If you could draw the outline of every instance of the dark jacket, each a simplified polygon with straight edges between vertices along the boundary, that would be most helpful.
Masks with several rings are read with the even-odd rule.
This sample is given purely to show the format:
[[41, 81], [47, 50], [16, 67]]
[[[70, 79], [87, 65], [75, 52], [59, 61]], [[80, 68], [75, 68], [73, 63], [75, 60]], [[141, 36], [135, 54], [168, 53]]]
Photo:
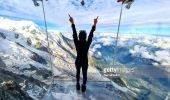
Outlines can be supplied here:
[[74, 42], [76, 49], [77, 53], [76, 62], [74, 63], [87, 66], [88, 64], [88, 52], [90, 45], [92, 41], [93, 35], [94, 30], [95, 32], [96, 27], [94, 26], [92, 26], [92, 28], [88, 37], [87, 41], [80, 41], [77, 36], [77, 32], [75, 26], [75, 24], [72, 24], [73, 36]]

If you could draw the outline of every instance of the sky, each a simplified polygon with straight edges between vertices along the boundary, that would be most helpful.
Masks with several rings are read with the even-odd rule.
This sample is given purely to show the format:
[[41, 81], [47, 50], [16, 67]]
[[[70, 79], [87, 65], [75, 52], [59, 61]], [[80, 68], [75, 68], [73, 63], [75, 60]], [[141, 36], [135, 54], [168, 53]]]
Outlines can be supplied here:
[[[119, 16], [120, 12], [121, 4], [116, 2], [118, 0], [83, 0], [85, 1], [85, 5], [83, 7], [80, 3], [81, 0], [50, 0], [46, 1], [44, 0], [46, 16], [48, 25], [48, 29], [58, 30], [62, 32], [71, 32], [71, 29], [70, 24], [68, 20], [68, 13], [73, 17], [78, 30], [86, 29], [88, 33], [93, 23], [93, 19], [97, 16], [99, 16], [99, 18], [96, 32], [116, 32], [117, 30]], [[139, 33], [163, 35], [170, 35], [170, 10], [169, 12], [170, 6], [170, 0], [135, 0], [135, 2], [134, 2], [129, 10], [124, 7], [123, 8], [123, 12], [122, 16], [120, 32], [123, 33]], [[43, 27], [43, 19], [42, 6], [40, 2], [39, 1], [40, 5], [39, 7], [35, 7], [32, 1], [33, 0], [0, 0], [0, 17], [3, 17], [18, 20], [30, 20], [34, 22], [40, 26]]]

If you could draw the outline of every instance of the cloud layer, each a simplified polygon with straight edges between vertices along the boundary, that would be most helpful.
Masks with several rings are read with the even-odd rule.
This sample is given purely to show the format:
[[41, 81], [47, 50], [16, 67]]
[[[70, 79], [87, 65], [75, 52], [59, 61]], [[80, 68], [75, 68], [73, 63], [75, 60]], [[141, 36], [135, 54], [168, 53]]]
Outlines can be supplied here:
[[[121, 47], [126, 47], [128, 48], [130, 53], [135, 57], [145, 58], [147, 59], [151, 59], [155, 61], [153, 64], [156, 65], [169, 66], [170, 64], [170, 41], [169, 37], [161, 36], [145, 35], [141, 35], [141, 36], [137, 34], [125, 34], [121, 35], [118, 41], [118, 46]], [[102, 46], [98, 46], [98, 44], [101, 43], [104, 45], [104, 44], [108, 43], [109, 46], [115, 45], [115, 36], [111, 35], [111, 33], [101, 33], [96, 37], [98, 37], [96, 41], [94, 41], [94, 45], [96, 42], [97, 44], [93, 46], [94, 52], [97, 48], [96, 47], [100, 48]], [[108, 41], [112, 41], [113, 42], [108, 42]], [[157, 63], [155, 62], [159, 62]]]

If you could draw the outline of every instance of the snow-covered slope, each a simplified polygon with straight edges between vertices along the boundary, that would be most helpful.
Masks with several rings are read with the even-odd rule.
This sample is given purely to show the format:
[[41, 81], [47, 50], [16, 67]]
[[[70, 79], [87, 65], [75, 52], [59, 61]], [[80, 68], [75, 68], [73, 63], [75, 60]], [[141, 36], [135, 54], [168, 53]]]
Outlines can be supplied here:
[[[50, 70], [49, 52], [50, 52], [52, 59], [53, 63], [54, 73], [55, 76], [61, 74], [62, 70], [69, 71], [67, 72], [74, 71], [75, 71], [74, 62], [76, 56], [75, 54], [75, 50], [73, 49], [73, 45], [69, 42], [73, 42], [72, 41], [62, 35], [61, 33], [57, 32], [49, 32], [50, 50], [51, 51], [48, 50], [47, 45], [47, 41], [45, 32], [35, 24], [33, 22], [29, 21], [16, 21], [8, 19], [2, 18], [0, 18], [0, 23], [4, 23], [0, 25], [0, 32], [6, 37], [5, 39], [1, 39], [1, 43], [0, 52], [2, 57], [6, 58], [6, 60], [12, 60], [6, 62], [7, 66], [14, 66], [15, 61], [15, 65], [19, 66], [20, 69], [28, 68], [30, 63], [31, 64], [39, 68], [44, 68], [48, 70]], [[97, 71], [94, 67], [90, 67], [90, 71], [96, 73]], [[34, 56], [38, 56], [43, 60], [38, 61], [36, 60]], [[63, 69], [59, 71], [56, 71], [60, 69]]]
[[[17, 80], [14, 78], [18, 77], [18, 83], [23, 85], [23, 90], [27, 91], [30, 95], [36, 99], [42, 97], [43, 93], [47, 90], [44, 88], [47, 88], [51, 82], [51, 77], [52, 73], [54, 74], [55, 78], [56, 79], [60, 79], [64, 80], [68, 79], [70, 80], [75, 79], [75, 75], [76, 73], [75, 69], [74, 62], [76, 55], [74, 47], [72, 40], [69, 39], [64, 36], [59, 32], [49, 31], [49, 33], [50, 51], [47, 47], [47, 40], [46, 35], [43, 29], [42, 29], [34, 23], [30, 21], [19, 21], [3, 18], [1, 16], [0, 21], [1, 25], [0, 26], [0, 57], [2, 60], [1, 62], [5, 63], [6, 66], [0, 66], [0, 69], [2, 73], [12, 73], [10, 74], [12, 75], [7, 78], [6, 74], [3, 74], [3, 78], [1, 76], [0, 83], [5, 80]], [[92, 59], [91, 59], [89, 67], [89, 72], [88, 76], [89, 80], [107, 80], [107, 78], [103, 77], [99, 72], [93, 65], [93, 63]], [[50, 55], [52, 58], [52, 69], [51, 71], [50, 60]], [[36, 82], [31, 82], [34, 80]]]

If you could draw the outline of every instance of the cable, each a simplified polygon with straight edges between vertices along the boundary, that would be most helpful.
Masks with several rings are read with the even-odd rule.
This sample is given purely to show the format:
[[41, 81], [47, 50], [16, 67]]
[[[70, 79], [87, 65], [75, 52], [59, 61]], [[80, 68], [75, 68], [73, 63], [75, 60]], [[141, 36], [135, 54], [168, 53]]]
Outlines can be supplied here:
[[[45, 10], [43, 0], [42, 1], [43, 14], [44, 20], [45, 30], [47, 38], [47, 47], [49, 51], [50, 52], [52, 53], [50, 49], [50, 46], [49, 37], [47, 24]], [[50, 63], [51, 71], [52, 81], [50, 87], [54, 82], [54, 77], [52, 68], [53, 64], [51, 55], [49, 52]]]
[[120, 28], [121, 20], [123, 9], [123, 2], [121, 5], [121, 9], [119, 18], [119, 22], [117, 32], [116, 40], [114, 52], [114, 60], [113, 58], [114, 62], [113, 60], [113, 65], [115, 65], [115, 59], [117, 47], [118, 40], [119, 38], [119, 34]]

